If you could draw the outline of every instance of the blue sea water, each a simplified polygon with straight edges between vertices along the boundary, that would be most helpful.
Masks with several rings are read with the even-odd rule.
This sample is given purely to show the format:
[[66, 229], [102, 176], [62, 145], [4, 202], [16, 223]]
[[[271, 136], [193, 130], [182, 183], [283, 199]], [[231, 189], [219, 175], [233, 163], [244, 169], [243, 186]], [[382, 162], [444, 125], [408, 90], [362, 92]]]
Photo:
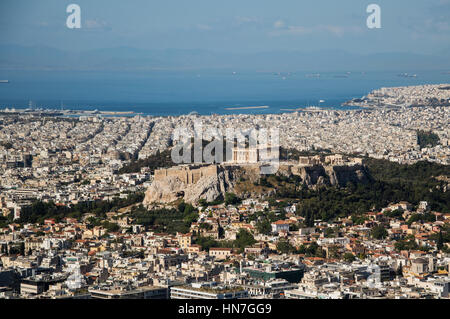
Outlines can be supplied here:
[[[352, 98], [361, 97], [373, 90], [382, 87], [446, 83], [450, 83], [450, 74], [440, 71], [417, 72], [417, 77], [400, 77], [397, 72], [379, 72], [321, 73], [319, 78], [301, 72], [284, 73], [237, 71], [227, 71], [196, 71], [108, 72], [55, 71], [0, 71], [0, 79], [8, 79], [10, 83], [0, 83], [0, 110], [6, 107], [27, 108], [31, 100], [33, 107], [46, 108], [54, 108], [75, 109], [109, 111], [132, 111], [146, 115], [155, 115], [162, 116], [187, 114], [194, 111], [200, 114], [263, 113], [279, 113], [286, 109], [291, 109], [319, 105], [319, 100], [324, 100], [320, 107], [341, 108], [341, 103]], [[270, 106], [264, 109], [230, 110], [225, 109], [249, 106]]]

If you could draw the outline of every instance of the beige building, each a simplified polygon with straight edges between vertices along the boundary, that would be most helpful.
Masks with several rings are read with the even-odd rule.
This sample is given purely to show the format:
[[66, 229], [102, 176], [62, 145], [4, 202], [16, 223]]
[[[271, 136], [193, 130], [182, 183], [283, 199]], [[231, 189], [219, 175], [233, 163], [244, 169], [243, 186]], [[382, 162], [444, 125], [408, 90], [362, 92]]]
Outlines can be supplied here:
[[421, 274], [428, 273], [429, 271], [428, 266], [428, 262], [426, 259], [422, 258], [415, 258], [411, 263], [411, 272], [414, 274], [420, 275]]
[[192, 234], [190, 233], [186, 233], [188, 234], [179, 234], [177, 237], [177, 238], [180, 248], [185, 249], [186, 249], [191, 246], [192, 240]]
[[259, 145], [256, 147], [234, 147], [232, 150], [232, 159], [227, 163], [234, 164], [253, 164], [263, 162], [271, 162], [279, 160], [279, 147], [272, 147], [269, 145]]
[[255, 148], [244, 148], [234, 147], [232, 150], [232, 156], [231, 163], [240, 164], [253, 163], [257, 163], [259, 160], [259, 150]]
[[320, 165], [322, 161], [321, 162], [321, 157], [318, 155], [314, 156], [300, 156], [299, 159], [299, 166], [309, 166]]
[[346, 156], [339, 154], [333, 154], [335, 155], [320, 156], [322, 155], [308, 156], [300, 156], [298, 164], [302, 167], [307, 166], [323, 165], [340, 166], [344, 166], [363, 165], [363, 158], [350, 158]]
[[210, 248], [209, 253], [210, 256], [214, 256], [216, 259], [223, 260], [232, 255], [232, 248]]
[[31, 250], [32, 251], [41, 248], [42, 244], [42, 240], [40, 239], [27, 238], [24, 243], [24, 244], [25, 253], [27, 253]]
[[191, 246], [187, 247], [187, 252], [190, 253], [199, 253], [201, 250], [201, 246], [199, 245], [193, 244], [195, 245], [189, 245]]

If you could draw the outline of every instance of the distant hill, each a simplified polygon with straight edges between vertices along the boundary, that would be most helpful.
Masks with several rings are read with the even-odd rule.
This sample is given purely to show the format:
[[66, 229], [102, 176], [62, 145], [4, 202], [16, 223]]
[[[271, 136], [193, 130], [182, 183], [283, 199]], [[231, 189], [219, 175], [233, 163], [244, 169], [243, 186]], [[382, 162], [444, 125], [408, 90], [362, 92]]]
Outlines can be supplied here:
[[392, 52], [363, 55], [336, 50], [326, 51], [269, 51], [250, 54], [241, 54], [226, 52], [218, 52], [203, 50], [183, 50], [177, 49], [155, 50], [149, 50], [127, 47], [120, 47], [100, 49], [78, 52], [71, 52], [45, 46], [34, 46], [0, 45], [0, 70], [109, 70], [113, 71], [128, 70], [184, 70], [207, 69], [233, 69], [263, 71], [304, 71], [319, 72], [350, 71], [359, 70], [364, 71], [411, 70], [450, 69], [450, 59], [446, 56], [421, 55], [403, 52]]

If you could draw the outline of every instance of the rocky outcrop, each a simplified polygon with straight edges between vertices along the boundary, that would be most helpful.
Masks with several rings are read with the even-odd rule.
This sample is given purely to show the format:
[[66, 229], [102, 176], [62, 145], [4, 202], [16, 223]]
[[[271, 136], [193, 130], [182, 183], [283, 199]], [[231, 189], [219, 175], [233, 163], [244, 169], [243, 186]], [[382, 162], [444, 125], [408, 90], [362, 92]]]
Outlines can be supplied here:
[[[199, 199], [204, 199], [207, 201], [213, 201], [227, 192], [235, 192], [235, 188], [238, 184], [241, 178], [249, 182], [253, 186], [253, 182], [257, 182], [261, 176], [259, 166], [238, 166], [218, 165], [217, 170], [204, 167], [201, 172], [208, 172], [204, 174], [197, 174], [197, 178], [191, 178], [189, 174], [196, 172], [199, 173], [198, 168], [189, 169], [191, 168], [176, 169], [168, 173], [162, 171], [157, 176], [151, 186], [147, 189], [143, 203], [146, 206], [159, 203], [166, 204], [181, 199], [189, 203], [197, 203]], [[277, 174], [286, 177], [297, 175], [309, 188], [315, 188], [325, 185], [338, 186], [342, 187], [347, 185], [348, 182], [359, 183], [364, 183], [370, 180], [370, 176], [367, 171], [364, 165], [340, 166], [334, 166], [330, 165], [326, 166], [318, 165], [311, 166], [281, 165]], [[253, 191], [248, 189], [244, 190], [237, 187], [236, 192], [241, 198], [252, 197], [265, 197], [273, 195], [278, 191], [274, 188], [265, 189], [264, 191]]]
[[323, 166], [312, 166], [310, 167], [302, 167], [297, 171], [303, 182], [308, 186], [328, 184], [329, 179], [327, 175]]
[[365, 166], [361, 165], [355, 165], [353, 166], [328, 166], [324, 167], [326, 173], [329, 178], [330, 184], [334, 186], [338, 186], [342, 187], [346, 186], [348, 182], [357, 183], [366, 183], [370, 180], [370, 176]]
[[154, 181], [151, 186], [147, 189], [143, 203], [146, 206], [156, 203], [170, 203], [182, 198], [185, 202], [192, 203], [196, 203], [200, 199], [204, 199], [211, 202], [227, 192], [231, 192], [242, 173], [237, 167], [227, 167], [219, 166], [216, 174], [204, 176], [194, 183], [186, 183], [175, 176], [169, 176]]
[[316, 165], [312, 166], [293, 166], [291, 169], [292, 174], [300, 176], [302, 180], [309, 187], [316, 187], [322, 185], [327, 185], [345, 187], [348, 182], [357, 183], [365, 183], [370, 180], [370, 176], [365, 166], [363, 165], [340, 166], [328, 165], [323, 166], [321, 165]]

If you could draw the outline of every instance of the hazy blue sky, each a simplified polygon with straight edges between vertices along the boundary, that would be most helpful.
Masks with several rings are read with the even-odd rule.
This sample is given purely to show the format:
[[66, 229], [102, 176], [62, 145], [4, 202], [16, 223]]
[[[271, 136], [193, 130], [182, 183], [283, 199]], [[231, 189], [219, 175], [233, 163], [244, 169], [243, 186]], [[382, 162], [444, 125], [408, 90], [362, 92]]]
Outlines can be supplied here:
[[[28, 0], [0, 0], [0, 44], [43, 45], [74, 51], [125, 46], [147, 49], [203, 49], [219, 51], [250, 52], [278, 50], [344, 50], [365, 53], [400, 51], [444, 55], [450, 55], [450, 0], [375, 0], [371, 1], [351, 0], [314, 0], [309, 1], [295, 0], [133, 0], [126, 1], [98, 0]], [[382, 28], [369, 30], [366, 26], [366, 6], [371, 3], [380, 4], [382, 11]], [[71, 2], [81, 6], [82, 29], [69, 30], [65, 25], [67, 15], [66, 8]]]

